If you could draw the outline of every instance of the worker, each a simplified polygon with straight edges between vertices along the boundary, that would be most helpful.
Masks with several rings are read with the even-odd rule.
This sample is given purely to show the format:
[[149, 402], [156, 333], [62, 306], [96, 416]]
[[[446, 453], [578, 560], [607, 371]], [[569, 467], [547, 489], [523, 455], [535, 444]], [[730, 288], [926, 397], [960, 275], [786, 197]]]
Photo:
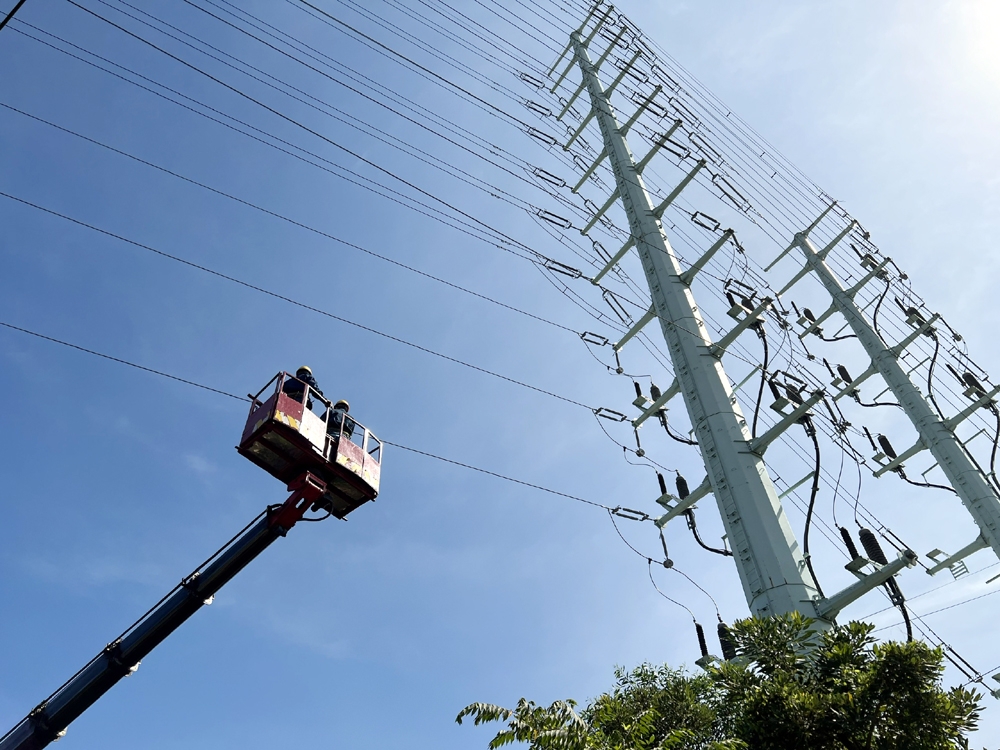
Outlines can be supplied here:
[[[319, 387], [313, 375], [310, 367], [306, 366], [301, 366], [296, 372], [295, 379], [287, 378], [281, 390], [291, 398], [301, 403], [303, 399], [306, 385], [322, 397], [323, 393]], [[307, 408], [311, 410], [313, 405], [311, 397], [306, 404]]]
[[349, 408], [349, 403], [345, 400], [341, 399], [334, 404], [328, 416], [327, 423], [327, 433], [335, 437], [341, 433], [341, 426], [343, 426], [343, 435], [349, 439], [352, 438], [355, 424], [354, 420], [348, 417]]

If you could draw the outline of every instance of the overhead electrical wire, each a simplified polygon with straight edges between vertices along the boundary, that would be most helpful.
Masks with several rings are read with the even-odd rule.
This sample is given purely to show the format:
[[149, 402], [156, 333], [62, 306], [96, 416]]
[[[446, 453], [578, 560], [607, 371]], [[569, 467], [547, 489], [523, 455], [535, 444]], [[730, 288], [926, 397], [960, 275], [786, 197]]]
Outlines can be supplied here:
[[578, 332], [572, 328], [535, 314], [416, 268], [307, 224], [176, 172], [115, 147], [12, 106], [0, 101], [0, 106], [58, 130], [132, 160], [136, 162], [240, 204], [325, 238], [343, 246], [356, 250], [403, 269], [524, 316], [579, 336]]
[[579, 401], [453, 357], [349, 319], [208, 267], [166, 252], [145, 244], [10, 194], [0, 190], [1, 196], [43, 212], [186, 266], [209, 274], [232, 283], [378, 336], [476, 371], [585, 409], [592, 412], [598, 410]]
[[[174, 375], [127, 360], [9, 323], [0, 320], [0, 326], [107, 360], [188, 385], [239, 401], [245, 402], [246, 398], [227, 391]], [[384, 444], [443, 462], [455, 465], [510, 482], [613, 512], [614, 508], [597, 502], [532, 483], [493, 471], [394, 442], [382, 440]]]

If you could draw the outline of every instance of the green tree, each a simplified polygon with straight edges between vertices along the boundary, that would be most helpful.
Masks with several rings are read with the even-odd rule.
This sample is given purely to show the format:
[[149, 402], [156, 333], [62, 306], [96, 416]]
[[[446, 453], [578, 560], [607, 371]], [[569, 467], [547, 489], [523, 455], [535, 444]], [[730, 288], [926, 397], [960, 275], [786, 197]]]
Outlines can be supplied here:
[[869, 624], [855, 622], [823, 632], [813, 629], [814, 622], [796, 614], [775, 618], [753, 618], [736, 623], [732, 630], [738, 658], [710, 666], [704, 674], [692, 675], [681, 670], [645, 664], [631, 671], [617, 670], [615, 686], [578, 712], [574, 701], [558, 701], [547, 708], [522, 699], [513, 710], [479, 702], [464, 708], [456, 721], [471, 717], [475, 723], [506, 722], [506, 727], [491, 740], [490, 749], [521, 741], [534, 750], [732, 750], [749, 747], [755, 750], [945, 750], [968, 747], [966, 737], [977, 725], [981, 696], [964, 688], [942, 688], [943, 653], [922, 643], [876, 643]]

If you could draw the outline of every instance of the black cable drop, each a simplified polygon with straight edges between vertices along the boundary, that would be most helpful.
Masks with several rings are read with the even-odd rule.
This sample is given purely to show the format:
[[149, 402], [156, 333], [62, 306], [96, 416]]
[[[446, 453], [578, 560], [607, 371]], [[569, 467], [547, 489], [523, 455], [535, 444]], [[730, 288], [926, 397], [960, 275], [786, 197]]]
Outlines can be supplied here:
[[821, 461], [820, 447], [816, 429], [811, 417], [806, 416], [803, 423], [806, 433], [811, 439], [814, 446], [815, 460], [810, 497], [807, 510], [803, 536], [803, 555], [820, 597], [824, 597], [823, 590], [815, 573], [809, 549], [809, 538], [814, 510], [819, 488]]
[[762, 343], [763, 351], [763, 358], [761, 368], [761, 377], [755, 406], [753, 414], [751, 432], [752, 439], [757, 437], [757, 426], [769, 364], [769, 348], [766, 333], [763, 324], [754, 325], [754, 329]]

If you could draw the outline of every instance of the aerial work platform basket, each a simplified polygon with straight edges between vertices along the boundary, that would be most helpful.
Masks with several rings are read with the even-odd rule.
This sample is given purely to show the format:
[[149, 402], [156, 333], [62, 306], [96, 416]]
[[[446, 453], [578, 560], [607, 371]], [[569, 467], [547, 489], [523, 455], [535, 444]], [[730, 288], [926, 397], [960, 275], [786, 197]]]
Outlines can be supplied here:
[[343, 412], [332, 408], [331, 402], [304, 383], [285, 372], [279, 372], [256, 395], [252, 395], [249, 415], [237, 451], [287, 485], [305, 472], [310, 472], [326, 482], [326, 491], [313, 507], [326, 510], [341, 519], [364, 503], [378, 497], [382, 443], [362, 425]]

